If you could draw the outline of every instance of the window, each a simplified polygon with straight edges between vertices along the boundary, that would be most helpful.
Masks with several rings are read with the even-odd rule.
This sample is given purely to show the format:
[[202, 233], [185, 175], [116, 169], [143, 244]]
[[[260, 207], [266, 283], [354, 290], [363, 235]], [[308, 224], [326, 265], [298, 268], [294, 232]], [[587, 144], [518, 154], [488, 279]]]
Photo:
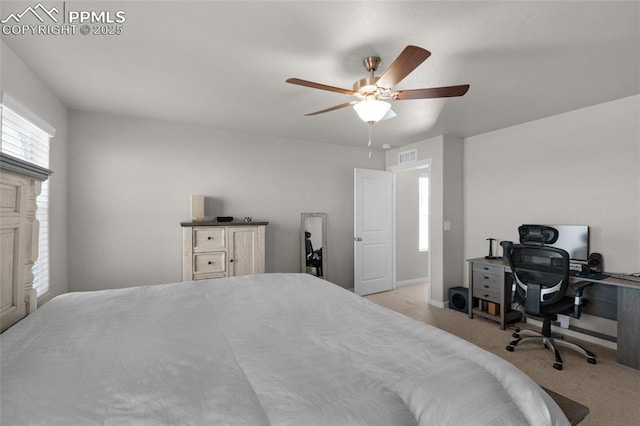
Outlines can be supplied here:
[[419, 177], [419, 251], [429, 251], [429, 177], [424, 175]]
[[[49, 142], [55, 131], [48, 124], [44, 123], [4, 93], [0, 107], [1, 121], [1, 152], [42, 167], [49, 168]], [[36, 201], [37, 206], [36, 217], [40, 224], [39, 233], [39, 254], [33, 269], [34, 277], [34, 288], [39, 298], [49, 290], [49, 219], [48, 215], [49, 197], [49, 180], [42, 182], [42, 190]]]

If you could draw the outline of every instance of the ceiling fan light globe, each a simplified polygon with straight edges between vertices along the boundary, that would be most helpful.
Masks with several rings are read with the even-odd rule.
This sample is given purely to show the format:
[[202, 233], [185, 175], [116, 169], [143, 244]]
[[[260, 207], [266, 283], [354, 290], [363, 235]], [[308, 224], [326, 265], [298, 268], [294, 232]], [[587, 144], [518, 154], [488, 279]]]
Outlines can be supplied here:
[[360, 119], [370, 124], [376, 123], [382, 119], [387, 113], [391, 107], [391, 104], [387, 102], [378, 100], [365, 100], [355, 104], [353, 107]]
[[382, 117], [381, 121], [391, 119], [397, 116], [397, 114], [390, 108], [383, 118]]

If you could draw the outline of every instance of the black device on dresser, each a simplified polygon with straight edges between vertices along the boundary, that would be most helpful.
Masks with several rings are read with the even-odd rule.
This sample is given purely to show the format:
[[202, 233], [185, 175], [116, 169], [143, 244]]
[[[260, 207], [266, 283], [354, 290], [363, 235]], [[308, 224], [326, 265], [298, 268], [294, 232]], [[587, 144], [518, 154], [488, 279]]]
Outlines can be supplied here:
[[[518, 228], [521, 243], [509, 247], [507, 256], [513, 274], [512, 297], [523, 307], [526, 314], [542, 320], [543, 324], [541, 332], [527, 329], [516, 329], [512, 336], [517, 339], [511, 341], [506, 349], [513, 352], [519, 344], [534, 342], [541, 343], [555, 354], [554, 368], [562, 371], [563, 361], [556, 346], [561, 346], [577, 351], [586, 357], [589, 363], [596, 364], [595, 354], [576, 344], [558, 338], [551, 333], [551, 321], [556, 319], [558, 314], [568, 315], [576, 318], [580, 317], [582, 307], [587, 305], [588, 301], [582, 298], [584, 288], [592, 283], [584, 280], [570, 285], [570, 254], [563, 249], [550, 246], [558, 240], [558, 229], [543, 225], [523, 225]], [[573, 288], [573, 296], [567, 295], [569, 288]]]

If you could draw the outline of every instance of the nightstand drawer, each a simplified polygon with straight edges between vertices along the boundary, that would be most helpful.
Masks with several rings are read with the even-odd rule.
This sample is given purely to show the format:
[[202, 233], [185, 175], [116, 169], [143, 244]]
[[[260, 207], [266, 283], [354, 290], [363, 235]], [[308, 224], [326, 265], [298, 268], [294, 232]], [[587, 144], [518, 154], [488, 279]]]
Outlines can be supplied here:
[[193, 252], [202, 252], [222, 249], [226, 248], [225, 228], [216, 228], [209, 227], [205, 228], [193, 228]]
[[194, 254], [194, 275], [217, 273], [222, 273], [226, 271], [226, 252], [216, 252], [212, 253]]

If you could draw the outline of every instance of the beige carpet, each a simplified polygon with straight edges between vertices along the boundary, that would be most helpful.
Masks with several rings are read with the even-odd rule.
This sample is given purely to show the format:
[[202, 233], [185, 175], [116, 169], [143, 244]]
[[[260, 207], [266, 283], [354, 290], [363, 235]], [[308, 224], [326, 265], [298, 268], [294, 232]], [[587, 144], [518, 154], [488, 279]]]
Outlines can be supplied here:
[[591, 412], [579, 426], [612, 426], [633, 425], [640, 426], [640, 371], [615, 363], [615, 351], [592, 343], [576, 341], [596, 353], [598, 364], [594, 365], [587, 363], [585, 359], [572, 351], [560, 349], [564, 363], [564, 368], [561, 372], [553, 368], [553, 356], [549, 351], [535, 345], [526, 345], [519, 347], [512, 353], [507, 351], [505, 347], [511, 339], [512, 330], [500, 330], [496, 322], [476, 317], [472, 320], [465, 314], [447, 309], [440, 309], [427, 304], [427, 286], [419, 284], [400, 287], [393, 291], [366, 296], [371, 301], [447, 331], [479, 346], [514, 364], [542, 386], [587, 406]]

